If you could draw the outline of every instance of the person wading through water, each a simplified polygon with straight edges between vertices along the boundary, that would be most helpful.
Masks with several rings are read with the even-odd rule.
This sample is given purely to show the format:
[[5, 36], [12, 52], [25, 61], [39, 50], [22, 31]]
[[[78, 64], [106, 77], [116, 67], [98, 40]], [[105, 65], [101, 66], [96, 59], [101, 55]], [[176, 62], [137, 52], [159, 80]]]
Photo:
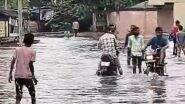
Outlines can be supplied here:
[[35, 86], [37, 83], [38, 82], [36, 78], [35, 79], [34, 68], [33, 63], [35, 62], [36, 52], [31, 48], [30, 48], [34, 41], [34, 35], [30, 33], [24, 35], [24, 41], [23, 39], [24, 45], [24, 46], [16, 48], [14, 53], [13, 58], [11, 62], [11, 64], [9, 76], [9, 81], [11, 84], [12, 78], [12, 74], [15, 64], [15, 73], [14, 78], [15, 78], [16, 96], [16, 104], [20, 104], [20, 100], [21, 102], [23, 92], [22, 92], [24, 84], [28, 89], [29, 93], [31, 97], [32, 104], [36, 104], [35, 90]]
[[179, 27], [179, 31], [176, 36], [177, 41], [176, 39], [177, 43], [177, 51], [178, 49], [177, 53], [179, 60], [180, 58], [181, 52], [182, 50], [185, 56], [185, 32], [183, 32], [183, 27], [181, 24]]
[[138, 65], [139, 73], [142, 73], [142, 60], [144, 45], [144, 41], [143, 37], [140, 33], [140, 31], [139, 27], [135, 27], [134, 29], [133, 27], [133, 35], [129, 36], [128, 45], [128, 46], [131, 50], [132, 59], [133, 71], [134, 75], [136, 73], [136, 69]]
[[122, 70], [118, 57], [119, 53], [118, 49], [118, 45], [117, 40], [114, 34], [115, 32], [115, 26], [113, 25], [109, 25], [107, 29], [107, 32], [103, 35], [100, 37], [98, 45], [101, 50], [102, 50], [102, 54], [110, 54], [112, 56], [116, 63], [118, 67], [119, 74], [121, 75], [123, 74]]
[[134, 25], [131, 25], [130, 28], [130, 30], [128, 34], [126, 34], [125, 42], [124, 45], [123, 50], [124, 52], [127, 47], [127, 65], [130, 65], [131, 61], [131, 50], [128, 46], [128, 40], [129, 36], [133, 35], [134, 33], [133, 29], [137, 26]]
[[177, 48], [176, 39], [177, 41], [176, 36], [179, 31], [180, 21], [176, 20], [174, 26], [172, 28], [170, 36], [173, 40], [174, 45], [173, 50], [173, 55], [176, 56], [177, 56]]

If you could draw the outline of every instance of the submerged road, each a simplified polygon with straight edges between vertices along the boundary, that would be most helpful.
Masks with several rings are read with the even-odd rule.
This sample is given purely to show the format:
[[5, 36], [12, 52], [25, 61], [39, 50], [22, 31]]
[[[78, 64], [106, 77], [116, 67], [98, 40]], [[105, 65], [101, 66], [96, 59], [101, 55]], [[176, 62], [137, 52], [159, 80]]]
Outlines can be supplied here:
[[[152, 79], [152, 76], [147, 76], [143, 74], [139, 74], [133, 75], [131, 68], [127, 67], [126, 62], [126, 54], [121, 53], [119, 58], [123, 69], [123, 76], [113, 77], [99, 77], [95, 75], [99, 61], [100, 53], [99, 51], [91, 51], [93, 44], [98, 43], [95, 40], [87, 38], [74, 37], [70, 38], [45, 38], [44, 37], [40, 38], [40, 43], [32, 45], [37, 52], [37, 58], [35, 64], [35, 74], [39, 81], [38, 85], [36, 85], [36, 90], [37, 104], [142, 104], [144, 103], [149, 104], [154, 103], [177, 104], [185, 104], [185, 64], [179, 61], [171, 56], [172, 52], [172, 46], [167, 51], [167, 72], [169, 76], [161, 77], [156, 78], [158, 79]], [[10, 61], [13, 53], [13, 48], [1, 48], [0, 51], [0, 104], [14, 104], [15, 100], [15, 90], [14, 83], [8, 83], [7, 79], [8, 77]], [[21, 104], [30, 104], [30, 97], [26, 88], [24, 88], [24, 92], [22, 102]]]

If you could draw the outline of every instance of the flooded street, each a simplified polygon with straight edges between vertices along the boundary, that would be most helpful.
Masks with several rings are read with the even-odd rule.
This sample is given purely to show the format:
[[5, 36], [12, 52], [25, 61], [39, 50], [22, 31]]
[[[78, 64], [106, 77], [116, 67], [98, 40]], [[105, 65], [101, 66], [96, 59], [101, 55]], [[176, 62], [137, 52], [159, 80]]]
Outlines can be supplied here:
[[[147, 76], [143, 74], [132, 75], [132, 69], [127, 67], [126, 62], [126, 55], [121, 52], [119, 59], [120, 59], [123, 71], [123, 76], [113, 77], [99, 77], [95, 75], [98, 65], [100, 55], [100, 51], [92, 51], [93, 45], [98, 42], [92, 39], [86, 38], [76, 37], [78, 38], [71, 37], [73, 38], [40, 38], [40, 43], [32, 45], [37, 52], [37, 56], [35, 64], [35, 74], [39, 81], [36, 86], [36, 90], [37, 104], [141, 104], [145, 103], [148, 104], [155, 103], [178, 104], [185, 104], [185, 64], [177, 62], [177, 58], [171, 58], [172, 47], [168, 48], [167, 61], [167, 72], [169, 76], [160, 77], [153, 80], [151, 76]], [[14, 104], [15, 100], [15, 92], [14, 83], [8, 83], [8, 77], [10, 61], [12, 56], [13, 50], [12, 48], [1, 48], [0, 51], [0, 104]], [[30, 97], [26, 88], [24, 88], [23, 98], [21, 104], [30, 104]]]

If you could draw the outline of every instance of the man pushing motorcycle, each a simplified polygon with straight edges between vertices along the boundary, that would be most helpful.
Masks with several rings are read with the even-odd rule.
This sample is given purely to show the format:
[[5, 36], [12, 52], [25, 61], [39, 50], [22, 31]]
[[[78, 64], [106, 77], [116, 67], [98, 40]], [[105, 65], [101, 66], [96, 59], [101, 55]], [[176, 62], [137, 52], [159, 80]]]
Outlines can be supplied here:
[[[117, 40], [114, 34], [116, 29], [114, 25], [109, 25], [107, 29], [107, 31], [104, 35], [100, 37], [98, 45], [99, 47], [102, 51], [102, 56], [101, 61], [103, 58], [103, 60], [107, 58], [107, 59], [111, 60], [113, 60], [115, 64], [113, 65], [117, 67], [115, 68], [111, 68], [111, 63], [110, 66], [108, 69], [108, 71], [110, 71], [110, 73], [110, 74], [106, 74], [108, 75], [106, 76], [113, 75], [115, 74], [111, 74], [112, 71], [111, 70], [118, 70], [119, 74], [121, 75], [123, 74], [122, 69], [118, 58], [119, 50], [118, 52]], [[101, 67], [100, 70], [98, 71], [101, 71]], [[111, 56], [111, 59], [110, 58]]]

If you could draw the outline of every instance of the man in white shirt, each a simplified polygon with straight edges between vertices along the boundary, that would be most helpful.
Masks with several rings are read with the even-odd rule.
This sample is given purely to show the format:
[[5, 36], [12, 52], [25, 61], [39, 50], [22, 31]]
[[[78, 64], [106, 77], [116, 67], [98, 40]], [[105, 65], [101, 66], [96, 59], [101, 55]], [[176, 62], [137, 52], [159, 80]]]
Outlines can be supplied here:
[[76, 37], [79, 29], [79, 22], [78, 21], [74, 21], [72, 27], [72, 28], [74, 32], [74, 36]]

